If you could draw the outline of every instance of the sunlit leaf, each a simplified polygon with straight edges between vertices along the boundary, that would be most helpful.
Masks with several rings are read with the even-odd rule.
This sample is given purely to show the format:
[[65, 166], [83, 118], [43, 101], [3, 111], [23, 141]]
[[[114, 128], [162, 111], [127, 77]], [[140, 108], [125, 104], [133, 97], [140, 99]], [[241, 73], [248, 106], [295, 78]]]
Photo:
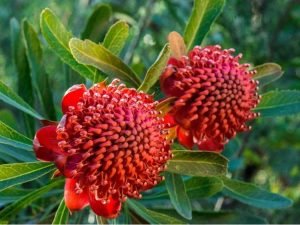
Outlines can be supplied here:
[[253, 68], [253, 70], [256, 70], [257, 72], [253, 77], [254, 79], [259, 81], [259, 86], [262, 87], [280, 78], [283, 74], [283, 72], [280, 66], [281, 65], [279, 65], [275, 63], [267, 63], [260, 65]]
[[192, 13], [189, 19], [184, 32], [184, 38], [187, 49], [188, 50], [192, 49], [195, 45], [200, 45], [203, 39], [207, 33], [210, 29], [211, 26], [215, 20], [221, 12], [225, 3], [225, 0], [195, 0], [193, 8]]
[[54, 166], [52, 163], [36, 162], [30, 162], [28, 163], [23, 163], [5, 164], [1, 164], [0, 167], [0, 190], [3, 190], [7, 188], [18, 184], [27, 182], [38, 178], [44, 175], [53, 171], [54, 171]]
[[187, 219], [191, 219], [192, 217], [192, 209], [190, 201], [188, 196], [186, 192], [185, 186], [182, 178], [181, 175], [166, 172], [165, 175], [164, 173], [166, 179], [165, 180], [166, 187], [170, 197], [170, 199], [174, 207], [178, 213], [182, 216]]
[[23, 30], [23, 34], [26, 47], [26, 50], [31, 70], [32, 77], [37, 91], [39, 96], [40, 102], [44, 109], [45, 114], [52, 120], [56, 120], [56, 115], [51, 88], [49, 88], [49, 77], [45, 70], [44, 65], [43, 58], [43, 54], [39, 39], [37, 34], [31, 24], [27, 20], [23, 20], [22, 26]]
[[0, 80], [0, 100], [1, 100], [10, 105], [32, 116], [36, 118], [37, 119], [41, 120], [44, 118], [38, 113], [27, 103], [19, 96], [12, 90], [3, 83]]
[[69, 65], [72, 69], [76, 71], [85, 78], [92, 80], [94, 79], [95, 69], [91, 67], [78, 63], [73, 57], [70, 50], [69, 46], [69, 42], [72, 36], [72, 34], [66, 30], [66, 29], [63, 25], [50, 9], [44, 9], [41, 14], [40, 19], [40, 24], [42, 33], [45, 39], [54, 52], [58, 55], [63, 62]]
[[224, 177], [223, 180], [225, 189], [223, 190], [224, 194], [241, 202], [254, 206], [254, 207], [263, 208], [275, 209], [284, 208], [291, 206], [292, 202], [291, 200], [280, 195], [273, 193], [267, 191], [260, 188], [253, 184], [248, 183], [236, 180], [232, 180]]
[[258, 105], [254, 110], [256, 112], [260, 112], [262, 116], [284, 116], [299, 113], [300, 111], [300, 91], [296, 90], [283, 90], [281, 91], [271, 91], [264, 94], [263, 94], [260, 102]]
[[175, 219], [175, 218], [161, 213], [150, 210], [146, 208], [141, 204], [134, 200], [127, 200], [129, 207], [136, 213], [141, 217], [148, 222], [152, 224], [185, 224], [184, 222], [178, 219]]
[[113, 77], [116, 77], [125, 82], [137, 87], [140, 85], [140, 80], [136, 74], [120, 59], [105, 48], [101, 44], [97, 44], [92, 42], [88, 40], [83, 41], [75, 38], [70, 39], [70, 47], [73, 55], [79, 63], [85, 64], [87, 65], [91, 65], [97, 68], [103, 72]]
[[139, 86], [139, 90], [146, 92], [148, 92], [151, 87], [157, 82], [165, 67], [170, 56], [170, 48], [168, 44], [166, 44], [160, 53], [158, 57], [151, 67], [149, 68], [143, 81], [140, 87]]
[[57, 210], [53, 221], [52, 224], [67, 224], [68, 222], [69, 215], [69, 211], [65, 204], [64, 197], [61, 201]]
[[103, 42], [103, 46], [108, 49], [109, 49], [109, 51], [115, 55], [118, 55], [122, 50], [125, 44], [129, 34], [129, 27], [127, 23], [123, 21], [118, 21], [110, 27], [110, 28], [106, 34]]
[[3, 144], [10, 145], [14, 147], [21, 148], [27, 150], [32, 150], [32, 140], [21, 134], [12, 128], [0, 121], [0, 143]]
[[18, 211], [29, 205], [34, 201], [54, 188], [62, 184], [64, 182], [61, 180], [57, 180], [34, 191], [28, 194], [14, 202], [6, 207], [1, 211], [0, 212], [0, 218], [3, 220], [7, 219], [13, 216], [15, 216]]
[[174, 157], [168, 161], [167, 167], [167, 171], [175, 173], [184, 175], [197, 176], [215, 176], [225, 174], [227, 170], [227, 165], [228, 161], [226, 158], [219, 154], [211, 152], [195, 151], [172, 150]]
[[100, 4], [96, 5], [92, 13], [88, 19], [87, 23], [84, 30], [81, 35], [82, 39], [89, 39], [95, 42], [99, 42], [101, 35], [107, 27], [111, 16], [112, 15], [112, 11], [110, 6], [106, 4]]
[[182, 36], [178, 33], [174, 31], [172, 32], [170, 32], [168, 36], [168, 39], [171, 51], [171, 55], [176, 58], [179, 59], [182, 57], [180, 56], [186, 55], [186, 47]]

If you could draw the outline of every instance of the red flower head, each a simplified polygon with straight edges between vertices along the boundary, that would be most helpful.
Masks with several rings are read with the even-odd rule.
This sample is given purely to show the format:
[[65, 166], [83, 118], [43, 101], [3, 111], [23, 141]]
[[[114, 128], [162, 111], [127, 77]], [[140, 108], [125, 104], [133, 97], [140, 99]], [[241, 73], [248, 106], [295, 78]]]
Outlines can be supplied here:
[[68, 90], [62, 100], [62, 109], [64, 114], [58, 126], [46, 126], [37, 131], [34, 141], [34, 148], [37, 158], [44, 161], [54, 161], [60, 172], [66, 177], [65, 194], [65, 201], [68, 208], [72, 211], [81, 209], [88, 204], [96, 214], [109, 218], [117, 217], [121, 208], [121, 202], [125, 201], [126, 197], [135, 198], [142, 198], [141, 192], [151, 188], [163, 179], [159, 173], [164, 170], [167, 160], [172, 156], [167, 139], [166, 126], [155, 107], [158, 102], [154, 102], [151, 96], [126, 87], [122, 84], [118, 85], [118, 81], [113, 81], [108, 87], [103, 83], [96, 84], [88, 90], [84, 85], [75, 85]]
[[179, 59], [171, 58], [168, 63], [168, 65], [160, 79], [161, 88], [167, 96], [173, 96], [178, 97], [170, 113], [178, 127], [177, 135], [179, 142], [190, 149], [196, 143], [201, 150], [222, 151], [224, 145], [228, 140], [236, 135], [236, 132], [246, 131], [250, 129], [245, 123], [259, 115], [250, 111], [258, 104], [260, 96], [257, 93], [257, 82], [251, 78], [255, 71], [248, 71], [249, 64], [239, 64], [238, 60], [242, 57], [241, 54], [233, 56], [234, 49], [228, 49], [222, 50], [220, 46], [210, 46], [202, 48], [197, 45], [187, 56], [183, 56]]

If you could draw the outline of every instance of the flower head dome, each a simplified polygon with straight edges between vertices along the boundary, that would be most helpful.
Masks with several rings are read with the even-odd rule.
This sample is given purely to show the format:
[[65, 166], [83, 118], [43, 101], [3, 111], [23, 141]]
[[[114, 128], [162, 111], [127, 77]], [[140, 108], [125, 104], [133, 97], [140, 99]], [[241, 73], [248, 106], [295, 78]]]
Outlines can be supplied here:
[[259, 115], [251, 111], [258, 103], [260, 98], [257, 92], [257, 82], [251, 79], [255, 71], [248, 71], [249, 64], [240, 64], [239, 61], [241, 54], [233, 56], [234, 49], [224, 49], [223, 51], [219, 45], [203, 47], [197, 46], [186, 56], [183, 56], [178, 59], [172, 58], [170, 59], [166, 68], [160, 79], [161, 88], [167, 96], [173, 96], [178, 97], [170, 113], [178, 127], [178, 140], [188, 148], [192, 148], [194, 144], [198, 144], [199, 148], [203, 150], [221, 151], [228, 140], [236, 135], [237, 132], [246, 131], [250, 128], [244, 123], [258, 116]]
[[99, 83], [88, 89], [83, 85], [75, 85], [67, 91], [62, 101], [62, 107], [64, 115], [57, 126], [46, 126], [37, 132], [34, 142], [34, 147], [37, 158], [41, 160], [55, 162], [61, 174], [66, 177], [65, 196], [66, 205], [71, 210], [79, 210], [89, 204], [96, 214], [109, 218], [117, 217], [121, 208], [121, 202], [125, 201], [126, 197], [135, 198], [141, 198], [141, 192], [151, 188], [163, 179], [159, 173], [165, 169], [165, 165], [171, 154], [167, 137], [166, 125], [155, 107], [157, 103], [153, 101], [152, 97], [146, 94], [138, 92], [134, 89], [129, 88], [115, 80], [108, 87], [103, 83]]

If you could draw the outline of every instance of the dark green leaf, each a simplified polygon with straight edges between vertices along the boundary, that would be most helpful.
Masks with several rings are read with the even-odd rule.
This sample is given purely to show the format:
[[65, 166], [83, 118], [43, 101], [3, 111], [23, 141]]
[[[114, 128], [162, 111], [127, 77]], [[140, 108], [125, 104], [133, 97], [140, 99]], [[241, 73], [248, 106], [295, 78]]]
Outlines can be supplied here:
[[185, 224], [184, 222], [180, 220], [164, 214], [153, 211], [146, 208], [135, 200], [127, 200], [129, 206], [133, 211], [144, 219], [148, 222], [152, 224]]
[[184, 39], [188, 50], [192, 49], [195, 45], [200, 45], [203, 39], [207, 33], [210, 29], [211, 26], [215, 20], [221, 12], [225, 3], [225, 0], [195, 0], [193, 10], [188, 22], [186, 28], [184, 32]]
[[15, 93], [8, 87], [3, 83], [0, 80], [0, 100], [1, 100], [10, 105], [40, 120], [41, 120], [44, 118], [38, 113], [29, 105], [19, 96]]
[[22, 26], [26, 49], [28, 59], [31, 70], [32, 77], [41, 103], [44, 109], [45, 114], [52, 120], [56, 120], [56, 115], [51, 88], [49, 88], [49, 77], [45, 70], [44, 66], [43, 58], [43, 54], [39, 39], [37, 34], [32, 26], [27, 20], [23, 20]]
[[256, 112], [260, 112], [262, 116], [284, 116], [299, 113], [300, 111], [300, 91], [294, 90], [283, 90], [281, 91], [271, 91], [267, 93], [262, 95], [262, 99], [258, 105], [254, 110]]
[[[10, 20], [11, 36], [11, 41], [12, 45], [13, 59], [16, 69], [18, 77], [17, 83], [18, 91], [17, 91], [20, 97], [31, 106], [34, 107], [34, 94], [31, 75], [30, 74], [30, 70], [28, 60], [27, 58], [24, 44], [20, 30], [20, 26], [17, 20], [14, 18]], [[34, 118], [27, 115], [22, 114], [22, 122], [25, 128], [27, 135], [32, 136], [34, 135], [34, 131], [35, 123]]]
[[192, 219], [192, 209], [189, 197], [187, 195], [184, 183], [182, 178], [181, 175], [166, 172], [165, 175], [165, 182], [168, 193], [169, 193], [170, 199], [174, 207], [178, 213], [182, 216], [187, 219]]
[[0, 165], [0, 190], [3, 190], [7, 188], [18, 184], [27, 182], [38, 178], [46, 174], [51, 172], [55, 169], [53, 164], [51, 163], [37, 162], [31, 162], [27, 163], [23, 163], [5, 164]]
[[27, 150], [32, 150], [32, 140], [31, 140], [18, 132], [0, 121], [0, 143]]
[[40, 19], [40, 24], [42, 33], [45, 39], [54, 52], [59, 56], [62, 61], [69, 65], [72, 69], [76, 71], [85, 78], [89, 79], [93, 81], [95, 73], [95, 69], [91, 67], [84, 65], [78, 63], [73, 57], [70, 50], [69, 46], [69, 42], [72, 36], [72, 34], [66, 30], [66, 29], [50, 9], [44, 9], [41, 14]]
[[67, 224], [68, 222], [69, 215], [69, 211], [65, 204], [64, 198], [63, 198], [57, 210], [53, 221], [52, 224]]
[[[193, 211], [193, 219], [191, 220], [183, 220], [186, 222], [190, 224], [267, 224], [267, 221], [263, 218], [247, 214], [248, 213], [243, 213], [227, 211], [219, 212], [199, 212]], [[154, 210], [168, 215], [177, 218], [181, 218], [174, 210], [164, 209], [156, 209]]]
[[284, 208], [288, 207], [292, 205], [292, 201], [282, 196], [277, 194], [271, 193], [258, 187], [255, 185], [248, 183], [236, 180], [233, 180], [223, 177], [223, 182], [225, 187], [223, 191], [225, 195], [226, 195], [239, 201], [252, 206], [260, 208], [264, 208], [275, 209]]
[[2, 204], [7, 204], [13, 202], [22, 197], [30, 193], [33, 190], [27, 189], [22, 189], [14, 187], [10, 187], [12, 188], [8, 188], [0, 192], [0, 208]]
[[257, 72], [253, 77], [254, 79], [259, 81], [259, 86], [262, 87], [280, 78], [283, 74], [283, 72], [280, 66], [281, 65], [279, 65], [275, 63], [267, 63], [260, 65], [253, 68], [253, 70], [256, 70]]
[[173, 150], [174, 157], [168, 161], [168, 166], [167, 171], [175, 173], [184, 175], [197, 176], [217, 176], [226, 173], [228, 160], [220, 154], [209, 152], [197, 151], [193, 151]]
[[146, 92], [148, 92], [151, 87], [157, 82], [165, 67], [170, 56], [170, 48], [168, 44], [166, 44], [160, 53], [158, 57], [154, 63], [148, 70], [144, 79], [140, 87], [139, 86], [139, 90]]
[[26, 150], [19, 147], [14, 147], [11, 145], [4, 144], [0, 144], [0, 158], [1, 156], [1, 159], [4, 154], [13, 158], [13, 160], [7, 161], [5, 162], [7, 163], [26, 162], [36, 161], [35, 160], [36, 158], [33, 151], [32, 150], [32, 146]]
[[10, 218], [11, 216], [15, 216], [18, 211], [25, 207], [29, 205], [34, 201], [54, 188], [62, 184], [63, 181], [61, 180], [57, 180], [59, 181], [55, 181], [36, 190], [30, 193], [19, 199], [13, 203], [6, 207], [1, 211], [0, 212], [0, 218], [4, 220]]
[[108, 49], [115, 55], [119, 55], [119, 54], [122, 50], [125, 44], [129, 34], [129, 27], [127, 23], [123, 21], [118, 21], [110, 27], [110, 28], [106, 34], [103, 42], [103, 46]]
[[99, 42], [101, 35], [108, 25], [112, 13], [110, 5], [105, 4], [98, 4], [94, 9], [91, 15], [88, 20], [84, 30], [81, 35], [82, 39], [89, 39], [95, 42]]
[[108, 74], [134, 86], [137, 87], [140, 85], [140, 80], [136, 74], [120, 59], [107, 50], [107, 49], [100, 44], [94, 43], [88, 40], [83, 41], [75, 38], [70, 39], [70, 45], [71, 51], [76, 60], [80, 63], [93, 66], [97, 68], [103, 72]]

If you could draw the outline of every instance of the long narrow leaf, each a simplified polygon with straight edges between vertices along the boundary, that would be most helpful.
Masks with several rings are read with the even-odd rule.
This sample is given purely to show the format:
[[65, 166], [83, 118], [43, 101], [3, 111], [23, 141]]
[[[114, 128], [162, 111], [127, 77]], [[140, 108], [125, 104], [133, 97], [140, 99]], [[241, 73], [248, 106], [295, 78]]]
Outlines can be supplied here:
[[35, 162], [31, 162], [29, 163], [24, 163], [4, 164], [0, 165], [0, 190], [3, 190], [9, 187], [14, 186], [18, 184], [27, 182], [40, 177], [44, 175], [53, 171], [54, 171], [54, 165], [51, 163]]
[[10, 105], [36, 118], [37, 119], [41, 120], [44, 118], [38, 113], [28, 104], [19, 96], [13, 91], [3, 83], [0, 80], [0, 100], [1, 100]]
[[62, 199], [57, 210], [53, 221], [52, 224], [67, 224], [68, 222], [69, 215], [69, 211], [65, 204], [65, 203], [64, 199]]

